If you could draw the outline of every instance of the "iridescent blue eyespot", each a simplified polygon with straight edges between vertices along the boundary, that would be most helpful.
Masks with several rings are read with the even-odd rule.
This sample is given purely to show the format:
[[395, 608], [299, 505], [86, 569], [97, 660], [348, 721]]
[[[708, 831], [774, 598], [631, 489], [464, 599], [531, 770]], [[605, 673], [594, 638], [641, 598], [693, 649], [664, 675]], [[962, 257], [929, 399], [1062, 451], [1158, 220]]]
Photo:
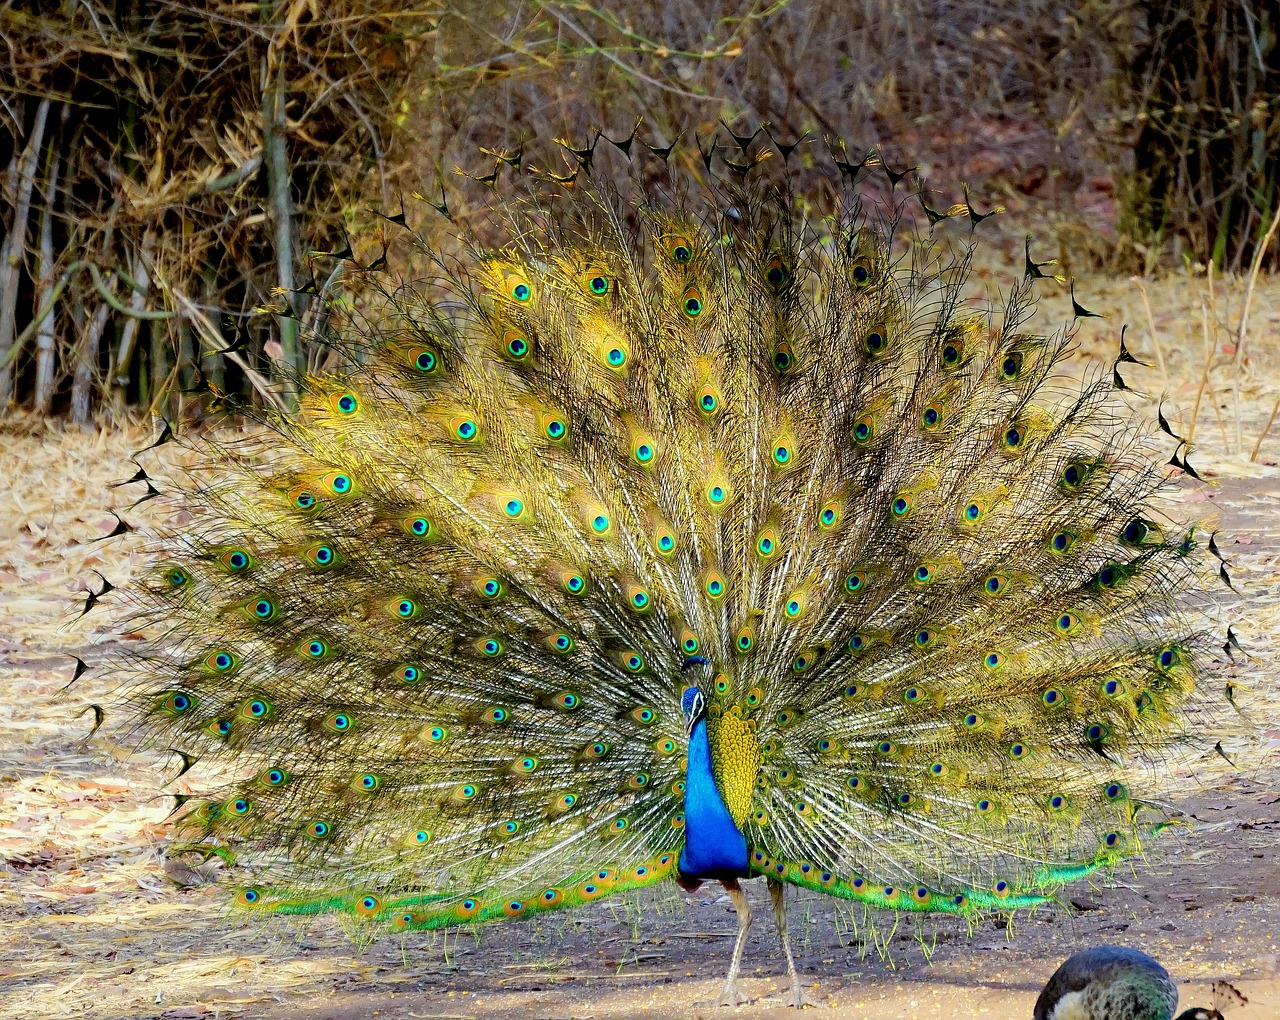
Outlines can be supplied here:
[[355, 397], [349, 393], [343, 395], [338, 399], [337, 404], [338, 410], [344, 414], [351, 414], [357, 409], [357, 401]]

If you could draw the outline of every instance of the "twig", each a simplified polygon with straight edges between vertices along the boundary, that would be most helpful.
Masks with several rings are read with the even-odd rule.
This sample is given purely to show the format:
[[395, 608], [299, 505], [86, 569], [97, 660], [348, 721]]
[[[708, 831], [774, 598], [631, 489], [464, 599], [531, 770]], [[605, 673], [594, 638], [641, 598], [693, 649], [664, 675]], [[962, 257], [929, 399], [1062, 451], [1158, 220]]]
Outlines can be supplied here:
[[1203, 301], [1201, 301], [1202, 325], [1203, 337], [1207, 351], [1204, 365], [1193, 408], [1191, 419], [1186, 438], [1188, 446], [1192, 444], [1196, 427], [1203, 394], [1208, 382], [1208, 378], [1214, 351], [1209, 337], [1208, 324], [1208, 311]]
[[1250, 457], [1250, 462], [1255, 462], [1264, 439], [1268, 433], [1280, 409], [1280, 396], [1278, 396], [1273, 406], [1272, 410], [1264, 427], [1260, 433], [1253, 447]]
[[1244, 301], [1236, 332], [1236, 344], [1234, 366], [1234, 393], [1236, 420], [1237, 446], [1241, 448], [1240, 427], [1240, 379], [1243, 363], [1243, 354], [1246, 342], [1248, 321], [1255, 287], [1265, 252], [1280, 226], [1280, 206], [1272, 213], [1272, 222], [1261, 245], [1255, 250]]
[[1150, 332], [1156, 351], [1157, 359], [1166, 389], [1168, 388], [1169, 381], [1161, 343], [1157, 333], [1150, 301], [1145, 287], [1140, 277], [1135, 276], [1131, 279], [1137, 285], [1143, 300]]

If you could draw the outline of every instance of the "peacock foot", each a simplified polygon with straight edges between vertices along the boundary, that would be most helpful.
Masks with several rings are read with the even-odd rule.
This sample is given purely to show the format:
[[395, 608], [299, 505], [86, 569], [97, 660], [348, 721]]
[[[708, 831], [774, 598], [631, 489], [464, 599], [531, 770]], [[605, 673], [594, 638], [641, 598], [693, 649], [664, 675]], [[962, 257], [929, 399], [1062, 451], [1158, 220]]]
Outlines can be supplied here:
[[711, 999], [696, 1001], [693, 1006], [704, 1007], [708, 1006], [725, 1007], [734, 1007], [747, 1004], [752, 1000], [738, 988], [736, 982], [725, 986], [719, 995]]
[[803, 1009], [809, 1007], [817, 1008], [822, 1004], [809, 996], [797, 981], [792, 986], [789, 992], [761, 1000], [762, 1004], [791, 1006], [797, 1009]]

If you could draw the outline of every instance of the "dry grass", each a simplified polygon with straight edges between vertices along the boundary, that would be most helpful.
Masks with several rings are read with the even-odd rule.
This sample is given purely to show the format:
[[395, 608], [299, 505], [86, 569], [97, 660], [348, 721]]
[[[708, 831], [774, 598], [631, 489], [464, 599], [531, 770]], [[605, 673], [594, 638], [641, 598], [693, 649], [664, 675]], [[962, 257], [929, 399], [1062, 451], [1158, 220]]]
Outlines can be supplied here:
[[[5, 621], [0, 645], [0, 858], [0, 1017], [158, 1017], [561, 1016], [608, 1017], [690, 1015], [688, 1000], [707, 995], [728, 947], [725, 940], [694, 937], [731, 928], [713, 894], [652, 902], [637, 921], [613, 907], [484, 936], [486, 941], [384, 938], [364, 953], [328, 918], [299, 929], [263, 929], [221, 916], [220, 895], [179, 863], [162, 864], [158, 845], [172, 801], [159, 786], [177, 767], [161, 755], [133, 755], [106, 729], [84, 742], [92, 722], [86, 706], [107, 701], [111, 680], [91, 672], [59, 699], [75, 655], [113, 638], [109, 611], [97, 609], [75, 624], [75, 591], [100, 584], [94, 570], [119, 583], [138, 566], [137, 537], [92, 543], [115, 523], [101, 507], [127, 504], [130, 488], [105, 488], [130, 473], [126, 455], [147, 442], [142, 431], [59, 430], [33, 421], [0, 437], [0, 464], [9, 482], [0, 496], [0, 596]], [[1244, 356], [1230, 350], [1248, 283], [1179, 276], [1153, 282], [1093, 279], [1076, 286], [1079, 300], [1109, 317], [1082, 322], [1078, 368], [1109, 364], [1126, 320], [1130, 350], [1157, 367], [1121, 366], [1127, 383], [1164, 403], [1175, 430], [1196, 432], [1192, 462], [1208, 484], [1186, 484], [1187, 511], [1217, 516], [1233, 577], [1248, 598], [1213, 620], [1216, 629], [1231, 621], [1251, 658], [1235, 677], [1251, 722], [1198, 735], [1200, 752], [1191, 785], [1203, 805], [1187, 820], [1192, 836], [1123, 884], [1147, 892], [1082, 893], [1105, 902], [1102, 910], [1048, 925], [1028, 921], [1012, 940], [986, 929], [969, 942], [947, 931], [932, 970], [922, 970], [910, 944], [896, 948], [899, 972], [857, 957], [830, 940], [827, 902], [796, 908], [816, 921], [801, 955], [824, 976], [818, 990], [841, 1016], [1026, 1015], [1036, 985], [1073, 942], [1138, 939], [1186, 978], [1240, 977], [1257, 1004], [1227, 1013], [1234, 1020], [1275, 1015], [1280, 892], [1269, 869], [1252, 874], [1214, 869], [1217, 860], [1256, 861], [1274, 841], [1280, 778], [1280, 428], [1249, 455], [1280, 393], [1280, 279], [1261, 278], [1255, 288]], [[748, 973], [777, 975], [777, 959], [753, 948]], [[1045, 323], [1069, 314], [1065, 295], [1042, 303]], [[1193, 913], [1184, 901], [1214, 888], [1219, 898]], [[1134, 398], [1135, 415], [1154, 417], [1155, 399]], [[1240, 770], [1234, 770], [1211, 750], [1219, 738]], [[122, 513], [141, 524], [153, 503]], [[752, 993], [771, 990], [777, 982], [751, 980]], [[1010, 242], [1011, 264], [1020, 266], [1020, 242]]]

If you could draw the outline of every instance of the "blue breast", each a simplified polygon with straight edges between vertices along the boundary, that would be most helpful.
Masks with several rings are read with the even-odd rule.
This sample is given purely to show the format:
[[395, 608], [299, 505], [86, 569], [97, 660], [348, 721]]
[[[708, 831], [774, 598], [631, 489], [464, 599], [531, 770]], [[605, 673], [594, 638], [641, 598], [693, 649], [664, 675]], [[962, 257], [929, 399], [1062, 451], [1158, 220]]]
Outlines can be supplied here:
[[689, 740], [685, 801], [685, 844], [678, 861], [679, 870], [684, 877], [699, 879], [721, 879], [748, 876], [748, 850], [745, 838], [735, 824], [715, 784], [705, 719], [696, 724]]

